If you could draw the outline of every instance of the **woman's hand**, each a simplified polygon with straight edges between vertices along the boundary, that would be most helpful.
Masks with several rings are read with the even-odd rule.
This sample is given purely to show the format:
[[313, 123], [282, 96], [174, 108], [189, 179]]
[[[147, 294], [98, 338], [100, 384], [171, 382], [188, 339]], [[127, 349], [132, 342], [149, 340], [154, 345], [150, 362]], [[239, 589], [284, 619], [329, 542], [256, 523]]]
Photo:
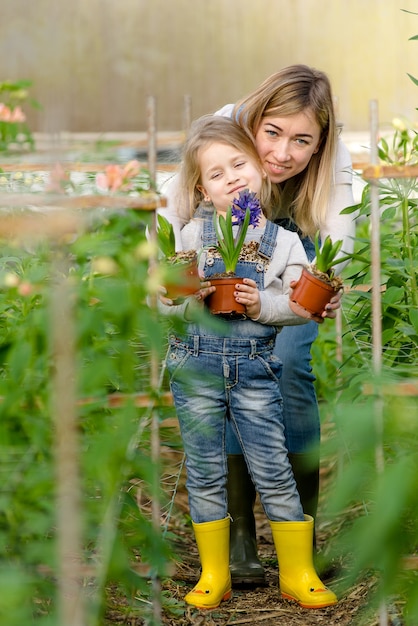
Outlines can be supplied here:
[[211, 294], [216, 291], [216, 287], [211, 285], [209, 281], [202, 281], [200, 289], [192, 296], [198, 301], [203, 301]]
[[336, 311], [341, 308], [341, 301], [343, 293], [342, 289], [336, 293], [332, 298], [329, 304], [326, 305], [325, 310], [322, 314], [322, 318], [327, 318], [336, 319]]
[[[216, 287], [210, 285], [210, 281], [202, 281], [201, 284], [200, 289], [190, 296], [188, 297], [193, 299], [198, 302], [202, 302], [212, 293], [216, 290]], [[169, 306], [173, 306], [179, 303], [174, 301], [166, 296], [166, 289], [160, 286], [158, 296], [160, 300], [164, 305]]]
[[234, 297], [236, 301], [245, 306], [248, 317], [257, 319], [259, 317], [261, 309], [260, 297], [256, 282], [254, 280], [247, 278], [243, 278], [243, 284], [239, 283], [235, 285]]
[[[342, 289], [332, 297], [332, 298], [329, 304], [326, 305], [325, 309], [322, 313], [321, 316], [317, 316], [310, 313], [305, 309], [295, 302], [292, 301], [290, 296], [289, 304], [292, 311], [301, 317], [312, 320], [319, 324], [323, 323], [325, 318], [329, 318], [332, 319], [336, 318], [336, 311], [341, 307]], [[298, 281], [291, 281], [289, 286], [293, 289], [296, 285]]]

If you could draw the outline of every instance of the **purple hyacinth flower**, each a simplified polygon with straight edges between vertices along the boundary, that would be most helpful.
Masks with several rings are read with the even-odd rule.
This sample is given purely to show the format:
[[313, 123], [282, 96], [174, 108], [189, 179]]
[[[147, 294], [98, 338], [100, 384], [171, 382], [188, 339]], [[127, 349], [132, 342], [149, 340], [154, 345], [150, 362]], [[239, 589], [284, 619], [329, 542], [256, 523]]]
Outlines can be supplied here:
[[250, 220], [249, 224], [254, 228], [258, 225], [261, 218], [262, 212], [259, 200], [255, 192], [251, 192], [247, 188], [239, 193], [238, 198], [234, 199], [231, 208], [234, 225], [239, 225], [243, 223], [247, 207], [250, 211]]

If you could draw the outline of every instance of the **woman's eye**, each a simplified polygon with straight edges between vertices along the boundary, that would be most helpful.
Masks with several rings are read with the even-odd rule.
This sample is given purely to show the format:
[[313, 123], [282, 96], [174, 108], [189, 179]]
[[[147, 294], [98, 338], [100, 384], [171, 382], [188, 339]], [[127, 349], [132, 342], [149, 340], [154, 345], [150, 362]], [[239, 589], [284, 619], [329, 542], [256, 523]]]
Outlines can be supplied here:
[[294, 141], [300, 146], [304, 146], [308, 145], [308, 141], [304, 139], [300, 138], [298, 138]]
[[278, 134], [275, 130], [270, 129], [266, 129], [266, 134], [271, 137], [275, 137], [279, 135]]

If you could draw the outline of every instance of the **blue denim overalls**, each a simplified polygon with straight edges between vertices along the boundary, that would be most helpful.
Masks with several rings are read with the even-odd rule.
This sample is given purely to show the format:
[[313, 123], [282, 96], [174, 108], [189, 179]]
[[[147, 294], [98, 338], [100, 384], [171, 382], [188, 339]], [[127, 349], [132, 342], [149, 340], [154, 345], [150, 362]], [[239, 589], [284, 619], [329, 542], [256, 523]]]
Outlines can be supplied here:
[[[276, 336], [276, 328], [248, 320], [225, 320], [225, 330], [220, 334], [209, 328], [194, 324], [188, 326], [186, 336], [170, 335], [166, 362], [186, 455], [187, 481], [191, 517], [195, 524], [223, 519], [227, 516], [225, 428], [227, 418], [233, 424], [267, 517], [273, 521], [303, 520], [303, 513], [287, 454], [282, 417], [282, 400], [278, 382], [281, 374], [281, 361], [273, 355]], [[264, 289], [264, 268], [274, 249], [277, 227], [268, 221], [259, 249], [267, 258], [260, 257], [260, 263], [246, 262], [238, 264], [237, 275], [253, 278], [260, 289]], [[210, 213], [203, 226], [203, 246], [213, 244], [215, 235]], [[205, 278], [224, 269], [222, 261], [209, 256], [209, 266], [205, 265]]]

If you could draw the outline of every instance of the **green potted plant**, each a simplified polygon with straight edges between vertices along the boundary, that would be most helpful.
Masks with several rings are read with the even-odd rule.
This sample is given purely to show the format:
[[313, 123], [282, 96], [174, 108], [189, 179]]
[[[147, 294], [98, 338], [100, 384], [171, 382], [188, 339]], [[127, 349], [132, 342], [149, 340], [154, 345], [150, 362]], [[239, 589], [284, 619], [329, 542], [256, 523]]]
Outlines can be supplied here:
[[316, 255], [312, 263], [303, 269], [301, 276], [292, 292], [292, 300], [300, 305], [314, 315], [321, 316], [326, 306], [330, 301], [333, 296], [341, 290], [343, 286], [343, 282], [340, 276], [335, 276], [334, 266], [351, 258], [349, 254], [336, 259], [343, 243], [341, 239], [333, 243], [329, 235], [325, 239], [321, 248], [320, 243], [320, 233], [317, 231], [314, 242]]
[[160, 251], [164, 258], [164, 286], [166, 290], [166, 297], [171, 299], [177, 303], [183, 299], [199, 290], [200, 286], [200, 279], [198, 271], [197, 254], [196, 250], [180, 251], [176, 252], [175, 245], [175, 237], [172, 224], [162, 215], [158, 213], [157, 218], [157, 243]]
[[[214, 213], [213, 220], [218, 242], [214, 248], [221, 256], [225, 266], [225, 270], [223, 274], [209, 277], [211, 285], [216, 287], [216, 291], [207, 297], [205, 302], [212, 314], [220, 314], [233, 316], [245, 313], [245, 306], [237, 302], [234, 297], [235, 285], [244, 279], [236, 275], [237, 264], [243, 249], [245, 239], [249, 226], [256, 227], [260, 220], [262, 213], [260, 202], [255, 192], [245, 189], [240, 192], [237, 198], [233, 200], [232, 205], [228, 207], [225, 217]], [[234, 236], [233, 226], [239, 226]]]

